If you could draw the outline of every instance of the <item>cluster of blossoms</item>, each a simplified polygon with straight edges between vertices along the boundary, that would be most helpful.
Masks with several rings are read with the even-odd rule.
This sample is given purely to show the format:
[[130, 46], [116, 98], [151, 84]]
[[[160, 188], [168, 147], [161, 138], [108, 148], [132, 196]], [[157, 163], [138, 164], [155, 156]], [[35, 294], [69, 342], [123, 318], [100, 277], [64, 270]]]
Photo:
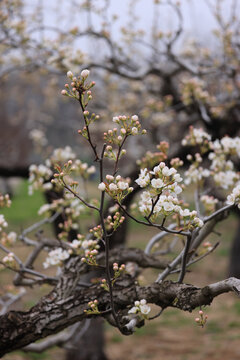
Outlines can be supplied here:
[[81, 246], [84, 250], [84, 257], [81, 258], [81, 261], [90, 265], [97, 265], [96, 258], [97, 254], [98, 256], [99, 251], [98, 251], [100, 247], [97, 240], [93, 240], [89, 239], [91, 240], [86, 240], [82, 242]]
[[73, 150], [70, 146], [66, 146], [65, 148], [55, 148], [51, 156], [50, 157], [50, 161], [46, 164], [50, 167], [56, 164], [57, 163], [61, 163], [61, 164], [69, 160], [69, 159], [74, 160], [76, 157], [76, 155]]
[[49, 267], [49, 266], [60, 265], [64, 260], [68, 259], [70, 255], [68, 251], [61, 248], [57, 248], [49, 252], [48, 256], [43, 264], [43, 266], [45, 269]]
[[67, 77], [71, 80], [70, 87], [68, 83], [65, 84], [65, 89], [61, 91], [61, 94], [70, 97], [77, 99], [79, 99], [82, 93], [86, 92], [87, 91], [88, 100], [92, 99], [91, 91], [90, 90], [95, 84], [95, 82], [92, 82], [86, 86], [85, 81], [91, 72], [85, 68], [78, 77], [74, 76], [72, 72], [70, 71], [67, 72]]
[[14, 255], [12, 252], [8, 253], [2, 260], [3, 264], [12, 268], [16, 268], [16, 263]]
[[[8, 224], [3, 214], [0, 214], [0, 234], [1, 236], [0, 241], [2, 245], [6, 246], [11, 245], [15, 243], [17, 238], [17, 234], [16, 233], [12, 231], [8, 233], [7, 233], [3, 230], [8, 227]], [[11, 206], [11, 202], [10, 198], [8, 194], [2, 195], [4, 194], [0, 194], [0, 207], [9, 207]]]
[[240, 210], [240, 184], [238, 184], [233, 190], [231, 194], [227, 196], [227, 200], [226, 203], [230, 205], [238, 204], [237, 205]]
[[48, 268], [50, 266], [57, 265], [61, 265], [62, 262], [67, 259], [73, 254], [83, 256], [81, 259], [82, 262], [85, 262], [91, 265], [96, 265], [96, 256], [98, 253], [99, 246], [97, 240], [90, 240], [92, 239], [87, 240], [82, 234], [78, 234], [76, 239], [69, 243], [69, 250], [65, 250], [61, 248], [55, 249], [49, 252], [48, 256], [43, 264], [44, 268]]
[[193, 146], [198, 145], [202, 145], [200, 146], [206, 145], [208, 148], [209, 141], [211, 140], [211, 136], [201, 128], [195, 128], [192, 126], [190, 126], [189, 129], [189, 133], [182, 141], [182, 145], [184, 146], [189, 145]]
[[189, 227], [201, 227], [203, 224], [201, 220], [197, 217], [197, 212], [181, 208], [182, 201], [178, 199], [178, 195], [182, 192], [182, 188], [179, 184], [183, 179], [174, 167], [169, 168], [163, 161], [159, 165], [154, 167], [153, 171], [149, 171], [147, 168], [141, 169], [139, 177], [136, 181], [138, 185], [142, 188], [148, 187], [148, 191], [144, 191], [141, 195], [141, 199], [139, 202], [139, 211], [146, 217], [151, 215], [156, 217], [160, 215], [167, 216], [175, 214], [181, 217], [185, 226]]
[[232, 138], [226, 136], [219, 140], [211, 141], [211, 136], [204, 131], [205, 130], [193, 128], [191, 125], [189, 133], [183, 140], [182, 145], [200, 146], [201, 155], [209, 151], [208, 158], [211, 163], [207, 165], [209, 168], [203, 168], [200, 164], [203, 160], [200, 154], [195, 154], [195, 158], [189, 154], [186, 158], [193, 163], [185, 173], [186, 178], [185, 180], [185, 184], [195, 183], [202, 184], [205, 178], [212, 177], [216, 185], [222, 189], [226, 190], [234, 186], [240, 179], [240, 174], [234, 171], [234, 164], [229, 158], [229, 156], [239, 156], [240, 152], [240, 137]]
[[5, 229], [8, 225], [7, 220], [6, 222], [5, 218], [3, 214], [0, 214], [0, 231], [2, 231], [4, 227]]
[[47, 166], [42, 164], [38, 165], [32, 164], [29, 169], [29, 174], [30, 172], [29, 179], [29, 195], [32, 195], [34, 189], [35, 190], [41, 189], [45, 190], [48, 190], [52, 188], [52, 184], [49, 180], [51, 177], [53, 173], [51, 169]]
[[7, 246], [11, 246], [15, 243], [17, 239], [17, 233], [12, 231], [7, 234], [6, 232], [2, 232], [1, 235], [1, 240], [0, 240], [2, 245]]
[[0, 194], [0, 207], [9, 207], [11, 206], [11, 202], [10, 198], [8, 194], [2, 195], [4, 194]]
[[230, 171], [221, 171], [213, 175], [213, 178], [216, 184], [217, 185], [223, 189], [227, 190], [228, 189], [232, 187], [236, 182], [240, 180], [239, 174], [233, 171], [229, 170]]
[[218, 199], [217, 199], [212, 196], [206, 195], [202, 195], [200, 199], [203, 205], [204, 205], [204, 210], [205, 208], [206, 213], [210, 213], [215, 211], [216, 205], [218, 203]]
[[[62, 164], [58, 163], [57, 166], [55, 163], [55, 169], [57, 172], [53, 174], [54, 179], [50, 180], [52, 184], [60, 186], [60, 187], [65, 186], [66, 182], [72, 190], [76, 191], [79, 184], [80, 180], [84, 181], [88, 180], [90, 176], [96, 172], [96, 170], [95, 166], [90, 165], [89, 167], [87, 163], [83, 163], [80, 159], [73, 160], [69, 159], [66, 163]], [[72, 193], [68, 191], [65, 193], [67, 194], [72, 198], [74, 197]], [[75, 180], [77, 177], [78, 181]]]
[[106, 181], [102, 182], [98, 185], [98, 189], [102, 191], [106, 191], [111, 197], [119, 202], [121, 202], [129, 193], [133, 191], [133, 187], [129, 187], [130, 180], [129, 178], [125, 179], [118, 175], [115, 177], [111, 175], [106, 175]]
[[88, 302], [88, 305], [90, 309], [85, 309], [84, 312], [89, 315], [96, 315], [100, 313], [99, 309], [98, 308], [98, 300], [96, 299], [93, 301]]
[[33, 129], [29, 132], [29, 136], [32, 141], [33, 141], [34, 145], [38, 147], [38, 146], [42, 147], [47, 145], [48, 142], [43, 131], [39, 129]]
[[[112, 279], [111, 281], [113, 286], [118, 277], [119, 277], [125, 272], [126, 266], [127, 265], [123, 264], [119, 267], [120, 266], [116, 263], [113, 264], [113, 268], [114, 274]], [[107, 291], [109, 291], [109, 287], [108, 286], [107, 281], [106, 279], [102, 279], [101, 282], [101, 287]]]
[[62, 213], [64, 211], [65, 214], [67, 218], [66, 220], [70, 220], [70, 217], [73, 221], [72, 226], [73, 229], [79, 228], [77, 223], [79, 219], [79, 216], [86, 212], [87, 210], [86, 208], [79, 199], [72, 199], [72, 195], [71, 197], [70, 194], [65, 194], [64, 198], [58, 199], [49, 204], [43, 204], [38, 211], [39, 216], [40, 215], [49, 216], [54, 212]]
[[92, 165], [90, 166], [85, 162], [83, 162], [79, 159], [78, 159], [74, 161], [72, 166], [71, 169], [73, 172], [79, 175], [85, 180], [87, 180], [88, 179], [90, 175], [94, 174], [96, 171], [96, 167]]
[[29, 169], [29, 194], [31, 195], [33, 192], [33, 190], [49, 190], [53, 188], [53, 184], [50, 180], [53, 175], [53, 169], [56, 164], [62, 165], [65, 162], [70, 159], [75, 159], [76, 155], [70, 146], [66, 146], [65, 148], [59, 148], [55, 149], [48, 159], [44, 162], [46, 163], [38, 165], [32, 164]]
[[151, 310], [151, 307], [148, 305], [146, 300], [144, 299], [142, 299], [142, 300], [134, 302], [134, 307], [131, 308], [128, 312], [128, 314], [136, 314], [143, 315], [145, 318], [148, 315]]
[[203, 311], [201, 309], [199, 312], [199, 317], [195, 318], [195, 322], [198, 323], [196, 324], [202, 327], [204, 327], [205, 323], [206, 324], [208, 317], [208, 315], [204, 315]]
[[210, 168], [214, 173], [213, 178], [217, 186], [221, 187], [221, 188], [226, 190], [234, 186], [240, 179], [240, 174], [234, 171], [234, 165], [232, 161], [227, 157], [237, 155], [239, 158], [240, 150], [240, 137], [232, 138], [225, 136], [220, 140], [216, 140], [210, 144], [210, 147], [213, 152], [210, 152], [208, 157], [211, 162]]
[[182, 90], [182, 97], [184, 104], [189, 105], [195, 100], [196, 101], [202, 102], [204, 103], [208, 102], [211, 98], [209, 92], [203, 89], [204, 87], [204, 82], [200, 79], [196, 77], [183, 81]]
[[200, 183], [204, 180], [202, 179], [208, 178], [211, 174], [211, 172], [207, 169], [206, 169], [201, 166], [199, 166], [202, 161], [202, 158], [200, 154], [199, 153], [195, 154], [195, 157], [194, 161], [192, 155], [188, 154], [187, 158], [189, 161], [193, 161], [189, 168], [185, 173], [185, 184], [188, 185], [191, 183]]
[[105, 220], [105, 225], [107, 230], [110, 231], [114, 231], [124, 222], [125, 218], [126, 217], [122, 216], [120, 212], [116, 211], [114, 215], [113, 216], [109, 215], [108, 216]]
[[[140, 134], [146, 134], [146, 130], [141, 130], [141, 126], [137, 115], [129, 116], [121, 115], [113, 117], [113, 122], [119, 125], [120, 129], [115, 128], [104, 133], [104, 141], [109, 144], [105, 150], [104, 156], [117, 162], [122, 156], [126, 154], [126, 149], [121, 149], [128, 136], [132, 135], [134, 136]], [[119, 149], [118, 151], [114, 150], [113, 149], [112, 145], [117, 145]]]
[[213, 142], [212, 141], [211, 148], [217, 153], [223, 153], [227, 155], [238, 155], [239, 157], [240, 151], [240, 137], [230, 138], [229, 136], [225, 136], [220, 140], [218, 140], [218, 139]]

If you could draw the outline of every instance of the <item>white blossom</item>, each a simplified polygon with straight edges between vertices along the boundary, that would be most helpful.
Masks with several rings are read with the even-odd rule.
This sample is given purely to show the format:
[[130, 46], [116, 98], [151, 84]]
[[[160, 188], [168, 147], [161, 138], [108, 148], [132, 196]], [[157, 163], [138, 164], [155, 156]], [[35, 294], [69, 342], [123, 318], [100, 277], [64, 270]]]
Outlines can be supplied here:
[[111, 183], [109, 186], [109, 190], [112, 191], [117, 191], [118, 187], [115, 183]]
[[66, 260], [70, 255], [68, 251], [61, 249], [63, 248], [58, 248], [49, 252], [48, 256], [43, 264], [44, 269], [45, 268], [47, 268], [50, 266], [57, 265], [61, 263], [59, 262]]
[[90, 72], [88, 69], [84, 69], [83, 71], [82, 69], [81, 76], [81, 77], [85, 79], [89, 76]]
[[164, 187], [164, 183], [160, 178], [156, 179], [155, 178], [151, 180], [151, 185], [155, 188], [160, 188]]
[[123, 181], [119, 181], [117, 184], [117, 187], [121, 190], [123, 191], [124, 190], [128, 189], [129, 185], [128, 183]]
[[106, 187], [105, 183], [103, 182], [102, 182], [98, 185], [98, 189], [102, 191], [105, 191]]
[[149, 183], [150, 182], [150, 178], [147, 168], [143, 169], [141, 169], [140, 172], [139, 178], [136, 180], [134, 181], [142, 188], [146, 187]]

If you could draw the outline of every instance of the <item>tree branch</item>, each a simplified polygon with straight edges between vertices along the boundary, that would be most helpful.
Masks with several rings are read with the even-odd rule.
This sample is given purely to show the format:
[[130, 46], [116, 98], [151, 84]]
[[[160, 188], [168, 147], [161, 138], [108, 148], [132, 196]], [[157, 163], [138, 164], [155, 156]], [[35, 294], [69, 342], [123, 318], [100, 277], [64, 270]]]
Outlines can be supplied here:
[[[105, 311], [109, 309], [109, 293], [102, 289], [100, 285], [93, 285], [89, 288], [75, 291], [67, 298], [63, 298], [61, 295], [64, 289], [59, 290], [57, 287], [49, 294], [41, 299], [39, 303], [26, 312], [16, 311], [11, 311], [0, 317], [0, 356], [17, 349], [19, 349], [35, 341], [58, 332], [71, 325], [88, 317], [84, 310], [88, 309], [88, 302], [97, 298], [100, 312], [99, 316], [106, 316]], [[240, 280], [235, 278], [230, 278], [207, 286], [203, 288], [199, 288], [192, 285], [175, 283], [171, 281], [164, 281], [159, 284], [155, 282], [149, 286], [142, 287], [137, 285], [134, 279], [127, 276], [116, 282], [113, 291], [113, 295], [115, 307], [118, 312], [119, 319], [126, 335], [128, 335], [133, 332], [125, 327], [131, 319], [127, 314], [128, 308], [132, 306], [135, 300], [144, 299], [149, 303], [153, 303], [161, 307], [174, 307], [182, 310], [191, 312], [194, 308], [205, 305], [210, 305], [215, 296], [231, 291], [240, 296]], [[65, 284], [62, 280], [62, 288]]]

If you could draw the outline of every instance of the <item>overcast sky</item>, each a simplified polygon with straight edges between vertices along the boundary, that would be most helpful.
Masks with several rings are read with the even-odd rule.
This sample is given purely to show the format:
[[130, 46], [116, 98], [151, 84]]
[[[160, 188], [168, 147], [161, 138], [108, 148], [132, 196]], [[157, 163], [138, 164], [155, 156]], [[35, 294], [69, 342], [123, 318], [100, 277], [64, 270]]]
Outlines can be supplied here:
[[[180, 0], [184, 22], [184, 30], [185, 38], [195, 38], [199, 41], [206, 42], [210, 45], [211, 41], [214, 41], [211, 35], [213, 29], [216, 28], [216, 23], [207, 3], [214, 4], [218, 0]], [[63, 30], [76, 25], [82, 30], [86, 19], [85, 15], [79, 13], [71, 4], [71, 0], [41, 0], [44, 9], [43, 16], [45, 24], [61, 26]], [[119, 17], [112, 29], [112, 33], [115, 39], [121, 38], [120, 28], [129, 24], [128, 17], [128, 4], [134, 0], [111, 0], [107, 14], [110, 19], [114, 13]], [[145, 30], [147, 34], [151, 34], [151, 25], [153, 21], [153, 11], [154, 13], [153, 1], [149, 0], [137, 0], [133, 13], [138, 19], [137, 28], [141, 28]], [[161, 0], [162, 5], [159, 8], [159, 19], [158, 23], [159, 29], [164, 31], [176, 29], [177, 19], [176, 15], [171, 7], [164, 5], [167, 1]], [[234, 0], [221, 0], [222, 4], [222, 11], [226, 20], [230, 14], [231, 6]], [[25, 0], [29, 7], [36, 6], [40, 0]], [[93, 17], [96, 28], [99, 28], [100, 24], [98, 19]], [[104, 3], [102, 0], [93, 1], [99, 6]], [[240, 0], [236, 0], [238, 7], [238, 12], [240, 15]], [[73, 0], [78, 4], [79, 0]], [[133, 26], [136, 24], [133, 19]]]

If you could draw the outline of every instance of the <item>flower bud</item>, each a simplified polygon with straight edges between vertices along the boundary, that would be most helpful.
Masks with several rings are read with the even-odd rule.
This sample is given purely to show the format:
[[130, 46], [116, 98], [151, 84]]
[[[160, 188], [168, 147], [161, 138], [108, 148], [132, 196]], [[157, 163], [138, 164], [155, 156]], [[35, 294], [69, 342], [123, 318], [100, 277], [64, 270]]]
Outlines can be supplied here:
[[71, 79], [73, 78], [73, 73], [70, 71], [67, 72], [67, 77]]
[[98, 185], [98, 189], [102, 191], [105, 191], [106, 187], [106, 185], [102, 182]]
[[85, 79], [89, 76], [90, 72], [89, 70], [85, 69], [83, 71], [82, 69], [81, 76], [84, 80]]

